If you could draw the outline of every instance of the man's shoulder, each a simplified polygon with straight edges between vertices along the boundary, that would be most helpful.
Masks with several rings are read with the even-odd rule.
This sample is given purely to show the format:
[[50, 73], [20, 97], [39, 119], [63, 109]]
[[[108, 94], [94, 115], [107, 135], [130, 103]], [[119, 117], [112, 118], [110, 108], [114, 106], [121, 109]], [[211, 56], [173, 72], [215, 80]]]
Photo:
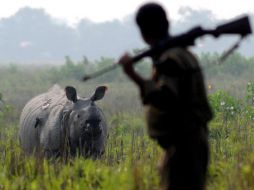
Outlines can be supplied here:
[[170, 62], [174, 62], [176, 66], [177, 65], [179, 66], [177, 67], [184, 69], [195, 68], [199, 68], [199, 65], [197, 59], [194, 54], [187, 49], [185, 48], [172, 48], [162, 53], [159, 60], [161, 63]]

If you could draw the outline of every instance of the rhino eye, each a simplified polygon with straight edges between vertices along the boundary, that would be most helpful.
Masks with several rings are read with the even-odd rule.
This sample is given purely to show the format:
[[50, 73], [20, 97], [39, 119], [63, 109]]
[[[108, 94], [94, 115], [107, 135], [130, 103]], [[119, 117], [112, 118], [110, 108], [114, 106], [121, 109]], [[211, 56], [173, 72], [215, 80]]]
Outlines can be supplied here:
[[80, 118], [80, 116], [81, 115], [77, 114], [77, 118]]

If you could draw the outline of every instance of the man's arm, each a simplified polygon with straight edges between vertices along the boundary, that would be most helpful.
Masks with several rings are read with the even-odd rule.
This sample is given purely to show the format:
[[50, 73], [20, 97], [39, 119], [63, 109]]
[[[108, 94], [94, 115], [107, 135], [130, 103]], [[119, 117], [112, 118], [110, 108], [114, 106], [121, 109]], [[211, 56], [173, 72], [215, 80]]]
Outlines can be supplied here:
[[172, 107], [174, 107], [174, 105], [178, 103], [178, 90], [179, 92], [178, 85], [178, 74], [179, 74], [174, 67], [176, 63], [175, 62], [171, 60], [167, 60], [161, 65], [159, 69], [164, 71], [162, 72], [166, 72], [159, 76], [159, 82], [155, 82], [154, 80], [146, 80], [144, 79], [134, 70], [131, 56], [127, 54], [124, 54], [120, 59], [118, 64], [122, 65], [124, 71], [131, 80], [139, 86], [141, 92], [141, 96], [143, 104], [151, 104], [155, 106], [156, 107], [164, 109], [164, 108], [168, 108], [169, 102]]
[[144, 88], [144, 86], [145, 80], [134, 70], [133, 65], [134, 63], [132, 61], [132, 57], [128, 54], [127, 53], [125, 54], [120, 58], [118, 62], [118, 63], [123, 66], [122, 67], [126, 75], [135, 83], [136, 83], [139, 88], [140, 88], [141, 92], [141, 94]]

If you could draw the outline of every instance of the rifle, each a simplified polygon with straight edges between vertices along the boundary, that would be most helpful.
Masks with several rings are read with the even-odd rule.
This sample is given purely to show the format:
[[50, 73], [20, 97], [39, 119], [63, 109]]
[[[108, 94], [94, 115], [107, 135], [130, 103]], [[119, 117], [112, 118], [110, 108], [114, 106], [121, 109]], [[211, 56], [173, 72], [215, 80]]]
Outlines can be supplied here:
[[[241, 40], [245, 37], [251, 34], [252, 32], [248, 16], [245, 16], [240, 18], [224, 24], [219, 25], [215, 29], [209, 30], [204, 29], [200, 26], [192, 28], [192, 29], [187, 32], [170, 38], [165, 41], [163, 41], [157, 45], [137, 55], [132, 58], [132, 62], [135, 63], [146, 57], [150, 57], [156, 54], [158, 54], [168, 49], [178, 47], [185, 47], [194, 45], [196, 39], [205, 35], [211, 35], [216, 38], [220, 37], [222, 35], [239, 35], [241, 36]], [[90, 75], [84, 76], [82, 81], [86, 81], [93, 78], [97, 77], [118, 67], [120, 65], [116, 63], [110, 66], [96, 72]], [[221, 60], [223, 60], [235, 49], [239, 46], [240, 42], [240, 41], [231, 48], [222, 56]]]

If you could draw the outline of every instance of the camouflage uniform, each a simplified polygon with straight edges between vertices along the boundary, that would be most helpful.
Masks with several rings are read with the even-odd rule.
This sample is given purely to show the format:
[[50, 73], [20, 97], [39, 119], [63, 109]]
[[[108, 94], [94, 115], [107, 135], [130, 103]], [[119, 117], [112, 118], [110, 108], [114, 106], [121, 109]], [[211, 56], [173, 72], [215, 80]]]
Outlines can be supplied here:
[[178, 190], [184, 190], [189, 189], [200, 190], [204, 189], [205, 180], [206, 176], [209, 154], [207, 138], [207, 123], [212, 117], [212, 113], [208, 102], [201, 69], [195, 57], [188, 51], [182, 48], [176, 48], [166, 51], [159, 56], [153, 58], [154, 66], [154, 70], [153, 79], [146, 81], [144, 87], [141, 91], [141, 95], [144, 106], [149, 135], [156, 140], [165, 151], [165, 155], [161, 163], [161, 175], [163, 189]]

